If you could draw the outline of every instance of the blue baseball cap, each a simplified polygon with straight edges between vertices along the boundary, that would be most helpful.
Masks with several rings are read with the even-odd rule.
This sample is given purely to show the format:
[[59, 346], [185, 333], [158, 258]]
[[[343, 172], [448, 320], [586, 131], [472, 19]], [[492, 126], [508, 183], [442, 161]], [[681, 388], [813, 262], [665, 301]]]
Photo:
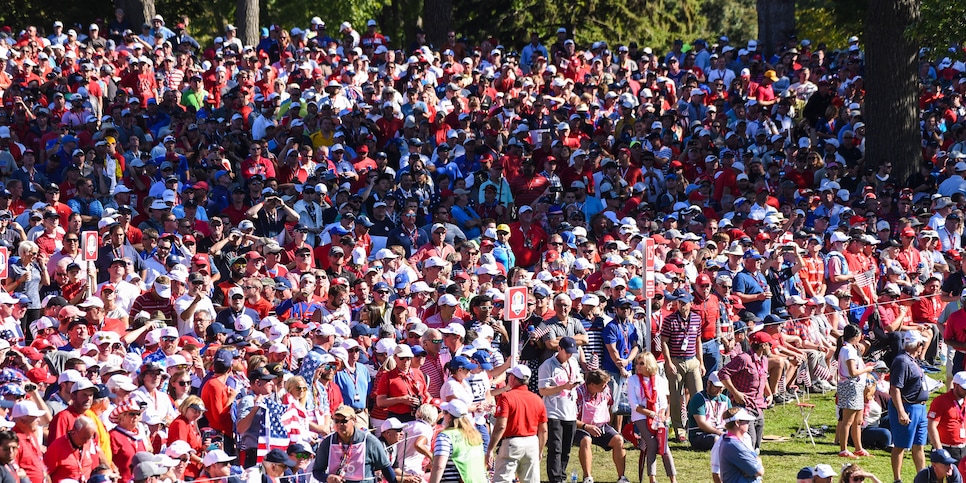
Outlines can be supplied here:
[[777, 315], [773, 314], [767, 314], [763, 319], [763, 325], [771, 325], [782, 324], [785, 320], [781, 317]]
[[391, 290], [389, 284], [383, 281], [381, 281], [375, 284], [374, 284], [372, 288], [374, 292], [377, 291], [385, 289], [386, 290]]
[[406, 287], [410, 282], [407, 272], [400, 272], [394, 279], [394, 288], [398, 290]]
[[417, 357], [423, 356], [427, 354], [426, 350], [422, 348], [422, 347], [418, 345], [415, 345], [411, 347], [414, 356]]
[[457, 356], [450, 361], [450, 367], [454, 369], [464, 369], [473, 370], [480, 366], [470, 361], [470, 359], [465, 356]]
[[358, 323], [351, 327], [350, 333], [351, 337], [368, 336], [376, 335], [377, 331], [371, 328], [367, 325], [363, 323]]
[[578, 347], [576, 341], [571, 337], [562, 337], [559, 342], [559, 348], [564, 350], [567, 354], [576, 354], [578, 351]]
[[488, 351], [484, 350], [476, 350], [471, 357], [482, 369], [487, 370], [492, 370], [494, 366], [493, 365], [493, 357]]
[[214, 359], [214, 363], [216, 366], [220, 366], [220, 368], [225, 369], [230, 368], [234, 360], [234, 356], [232, 352], [226, 349], [219, 349], [215, 354]]
[[273, 279], [276, 285], [276, 290], [287, 289], [293, 289], [291, 282], [285, 277], [276, 277]]
[[758, 260], [762, 259], [762, 256], [755, 250], [746, 250], [743, 256], [743, 259], [747, 260], [749, 259]]
[[340, 225], [337, 225], [332, 228], [329, 231], [330, 234], [338, 236], [342, 236], [350, 233], [350, 231]]
[[693, 301], [692, 295], [688, 292], [684, 290], [679, 288], [668, 294], [664, 297], [668, 301], [677, 301], [685, 303], [689, 303]]
[[229, 332], [222, 323], [218, 322], [213, 322], [206, 330], [206, 336], [213, 337], [218, 334], [225, 334], [229, 333]]

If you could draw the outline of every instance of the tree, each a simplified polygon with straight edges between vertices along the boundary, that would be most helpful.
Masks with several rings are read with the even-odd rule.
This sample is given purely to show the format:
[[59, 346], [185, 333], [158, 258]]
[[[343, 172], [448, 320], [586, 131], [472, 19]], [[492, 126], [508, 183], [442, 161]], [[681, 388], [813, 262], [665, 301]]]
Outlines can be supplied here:
[[123, 8], [125, 12], [125, 18], [129, 26], [136, 32], [140, 32], [140, 26], [145, 23], [149, 23], [156, 13], [155, 4], [154, 0], [117, 0], [117, 7]]
[[876, 0], [868, 2], [866, 22], [866, 77], [872, 81], [868, 81], [864, 116], [866, 124], [866, 167], [876, 167], [883, 162], [891, 161], [893, 165], [893, 175], [903, 181], [917, 170], [916, 166], [921, 159], [920, 146], [918, 102], [917, 63], [918, 46], [913, 37], [907, 34], [907, 29], [919, 20], [919, 2], [915, 0]]
[[238, 35], [243, 44], [255, 46], [259, 40], [259, 0], [237, 0], [235, 17], [236, 25], [239, 31]]
[[426, 32], [428, 41], [437, 46], [442, 45], [446, 40], [446, 34], [453, 29], [453, 4], [452, 0], [424, 0], [423, 7], [423, 25]]
[[767, 60], [779, 44], [783, 45], [790, 35], [795, 34], [795, 0], [757, 0], [758, 14], [758, 29], [759, 51], [764, 53]]

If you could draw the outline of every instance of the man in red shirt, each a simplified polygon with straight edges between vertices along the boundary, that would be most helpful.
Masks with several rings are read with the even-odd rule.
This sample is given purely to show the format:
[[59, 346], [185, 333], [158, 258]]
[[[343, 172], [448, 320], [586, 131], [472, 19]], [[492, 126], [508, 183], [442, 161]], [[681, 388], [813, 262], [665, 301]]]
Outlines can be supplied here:
[[382, 408], [387, 408], [390, 417], [394, 417], [403, 422], [413, 421], [415, 417], [415, 408], [429, 400], [429, 393], [425, 378], [420, 370], [412, 368], [412, 361], [414, 354], [409, 346], [403, 344], [395, 348], [396, 368], [379, 380], [375, 393], [377, 405]]
[[912, 322], [917, 325], [929, 327], [929, 334], [923, 333], [924, 337], [928, 342], [924, 356], [927, 362], [933, 362], [937, 354], [939, 343], [938, 317], [946, 305], [940, 298], [940, 288], [941, 282], [938, 277], [934, 276], [926, 280], [922, 293], [913, 301], [911, 309]]
[[44, 482], [46, 469], [42, 461], [43, 451], [43, 446], [36, 436], [39, 425], [39, 418], [47, 414], [47, 412], [38, 408], [35, 402], [28, 400], [19, 401], [13, 408], [11, 414], [14, 424], [13, 432], [18, 436], [19, 447], [14, 456], [14, 460], [19, 467], [23, 469], [28, 479], [32, 482]]
[[53, 441], [69, 432], [77, 419], [90, 409], [93, 400], [93, 396], [97, 389], [89, 380], [85, 378], [75, 384], [71, 390], [71, 401], [65, 410], [61, 411], [54, 416], [49, 427], [49, 441]]
[[528, 205], [522, 205], [519, 210], [519, 221], [510, 225], [511, 233], [510, 240], [510, 244], [513, 254], [516, 256], [517, 266], [524, 267], [529, 267], [536, 263], [542, 253], [548, 237], [542, 228], [537, 223], [532, 223], [533, 219], [533, 215], [532, 208]]
[[966, 396], [966, 371], [956, 373], [953, 377], [950, 390], [936, 397], [929, 406], [928, 416], [928, 438], [934, 449], [947, 449], [953, 458], [960, 461], [966, 454], [966, 415], [963, 410], [964, 400]]
[[48, 474], [51, 481], [62, 481], [68, 479], [79, 481], [88, 481], [94, 468], [99, 465], [111, 466], [103, 457], [95, 438], [97, 431], [94, 421], [84, 415], [75, 420], [71, 430], [51, 442], [43, 459], [48, 469]]
[[772, 85], [779, 80], [774, 70], [767, 70], [764, 74], [761, 83], [750, 83], [749, 88], [749, 98], [753, 98], [760, 105], [766, 107], [776, 104], [777, 100]]
[[950, 315], [946, 322], [943, 337], [947, 345], [956, 351], [953, 359], [952, 372], [964, 371], [964, 359], [966, 359], [966, 291], [961, 298], [961, 308]]
[[226, 383], [234, 360], [231, 352], [221, 349], [216, 352], [212, 367], [214, 375], [201, 387], [201, 397], [207, 412], [207, 417], [210, 427], [222, 433], [225, 439], [225, 450], [234, 452], [234, 426], [231, 414], [231, 406], [238, 394], [234, 388], [228, 387]]
[[[546, 409], [542, 399], [528, 390], [528, 383], [532, 373], [526, 366], [516, 365], [509, 370], [507, 380], [509, 390], [497, 396], [494, 425], [486, 455], [486, 462], [488, 466], [495, 460], [494, 483], [510, 483], [516, 478], [522, 483], [540, 483], [539, 471], [542, 449], [546, 443], [548, 432]], [[495, 454], [496, 447], [500, 447], [499, 453]]]

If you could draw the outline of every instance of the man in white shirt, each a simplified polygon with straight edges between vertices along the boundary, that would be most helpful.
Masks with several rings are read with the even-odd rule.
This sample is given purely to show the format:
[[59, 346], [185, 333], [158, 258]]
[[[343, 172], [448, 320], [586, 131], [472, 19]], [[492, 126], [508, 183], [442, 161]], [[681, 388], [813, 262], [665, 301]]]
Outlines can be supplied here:
[[187, 334], [193, 330], [194, 318], [195, 313], [203, 311], [210, 314], [209, 320], [214, 320], [217, 314], [211, 300], [205, 293], [205, 276], [198, 272], [194, 272], [188, 278], [187, 289], [187, 293], [175, 300], [175, 309], [177, 316], [177, 326], [180, 334]]

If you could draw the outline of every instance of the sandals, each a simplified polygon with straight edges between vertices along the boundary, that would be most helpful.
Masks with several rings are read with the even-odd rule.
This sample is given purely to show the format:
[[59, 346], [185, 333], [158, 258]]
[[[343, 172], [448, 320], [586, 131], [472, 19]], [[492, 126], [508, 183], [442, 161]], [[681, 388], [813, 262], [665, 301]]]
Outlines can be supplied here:
[[862, 450], [857, 451], [853, 454], [858, 457], [869, 457], [874, 456], [866, 450], [862, 448]]
[[846, 450], [839, 452], [838, 455], [839, 457], [846, 458], [855, 459], [860, 457], [850, 451]]

